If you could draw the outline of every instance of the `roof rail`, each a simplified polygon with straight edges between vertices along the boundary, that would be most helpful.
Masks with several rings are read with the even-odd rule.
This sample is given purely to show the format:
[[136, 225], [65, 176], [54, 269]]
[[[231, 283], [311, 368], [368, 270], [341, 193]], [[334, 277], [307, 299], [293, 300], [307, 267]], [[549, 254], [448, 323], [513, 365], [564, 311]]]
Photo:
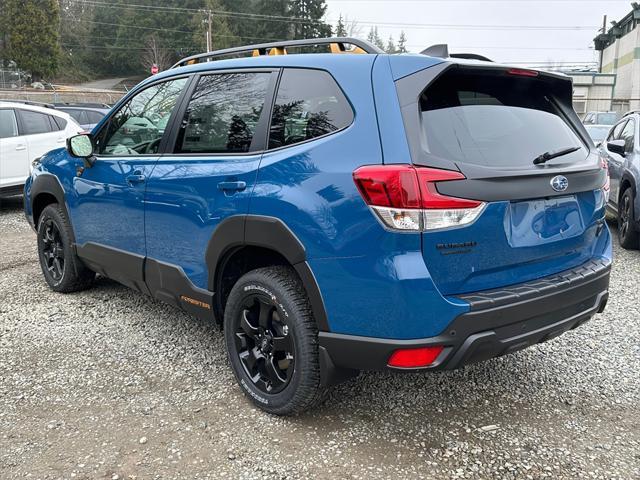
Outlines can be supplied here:
[[486, 57], [481, 55], [470, 53], [457, 53], [449, 54], [448, 44], [437, 44], [431, 46], [420, 52], [421, 54], [433, 57], [442, 58], [455, 58], [475, 60], [494, 62]]
[[[329, 45], [332, 53], [352, 53], [375, 54], [381, 54], [385, 52], [376, 46], [368, 42], [359, 39], [347, 37], [335, 37], [331, 38], [317, 38], [266, 43], [223, 49], [194, 55], [184, 58], [171, 67], [172, 68], [213, 60], [218, 58], [241, 53], [252, 52], [252, 56], [271, 55], [281, 55], [287, 53], [286, 49], [289, 47], [298, 47], [324, 45]], [[353, 49], [346, 49], [347, 44], [353, 46]]]
[[12, 99], [4, 99], [0, 98], [0, 102], [4, 102], [20, 104], [35, 106], [46, 108], [50, 108], [54, 109], [55, 107], [54, 105], [49, 103], [32, 101], [28, 100]]

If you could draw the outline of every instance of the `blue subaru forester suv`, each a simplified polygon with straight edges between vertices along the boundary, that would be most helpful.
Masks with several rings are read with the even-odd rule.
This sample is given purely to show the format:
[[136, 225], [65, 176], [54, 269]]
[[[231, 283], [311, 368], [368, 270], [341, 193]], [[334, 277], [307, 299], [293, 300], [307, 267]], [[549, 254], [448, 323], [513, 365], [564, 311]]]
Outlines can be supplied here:
[[37, 232], [39, 258], [45, 279], [55, 292], [73, 292], [89, 287], [98, 273], [223, 327], [229, 361], [241, 388], [258, 407], [275, 414], [293, 414], [314, 405], [328, 386], [367, 370], [393, 369], [406, 371], [451, 369], [521, 349], [550, 339], [585, 322], [606, 307], [612, 254], [610, 234], [604, 220], [608, 183], [608, 170], [572, 108], [572, 83], [564, 75], [499, 65], [473, 56], [436, 53], [387, 55], [359, 39], [333, 38], [259, 45], [198, 55], [144, 81], [119, 102], [91, 134], [72, 137], [65, 148], [52, 151], [37, 161], [25, 188], [25, 214]]

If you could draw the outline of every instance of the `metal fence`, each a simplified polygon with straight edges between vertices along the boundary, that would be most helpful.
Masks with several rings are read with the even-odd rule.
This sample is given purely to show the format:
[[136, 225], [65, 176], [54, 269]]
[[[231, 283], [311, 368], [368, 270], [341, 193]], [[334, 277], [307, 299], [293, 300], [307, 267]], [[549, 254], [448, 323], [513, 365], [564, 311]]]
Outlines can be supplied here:
[[4, 67], [0, 67], [0, 89], [7, 89], [24, 88], [26, 84], [23, 74], [16, 68]]

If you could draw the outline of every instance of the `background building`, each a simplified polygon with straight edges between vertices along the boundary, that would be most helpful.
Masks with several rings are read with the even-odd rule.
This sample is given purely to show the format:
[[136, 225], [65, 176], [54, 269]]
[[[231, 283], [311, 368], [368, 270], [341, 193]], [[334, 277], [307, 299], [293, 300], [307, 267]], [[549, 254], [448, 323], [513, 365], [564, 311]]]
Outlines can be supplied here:
[[611, 109], [622, 112], [632, 109], [640, 109], [640, 27], [640, 4], [633, 3], [631, 12], [618, 22], [612, 22], [612, 26], [605, 32], [600, 34], [594, 39], [595, 49], [601, 52], [600, 72], [604, 74], [611, 74], [615, 75], [613, 95]]

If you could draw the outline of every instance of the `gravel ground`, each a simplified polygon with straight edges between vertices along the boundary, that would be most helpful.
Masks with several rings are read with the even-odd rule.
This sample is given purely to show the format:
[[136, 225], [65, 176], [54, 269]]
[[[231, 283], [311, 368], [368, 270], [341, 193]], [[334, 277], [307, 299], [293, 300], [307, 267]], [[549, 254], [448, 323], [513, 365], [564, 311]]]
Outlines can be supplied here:
[[19, 199], [0, 203], [0, 478], [74, 478], [125, 479], [132, 478], [531, 478], [640, 478], [640, 319], [637, 293], [640, 282], [640, 253], [617, 249], [608, 310], [584, 326], [546, 344], [454, 372], [415, 375], [367, 374], [333, 389], [322, 407], [297, 418], [278, 418], [259, 412], [242, 396], [227, 365], [221, 332], [215, 327], [103, 278], [92, 290], [79, 294], [59, 295], [46, 288], [36, 260], [35, 237], [23, 219]]

